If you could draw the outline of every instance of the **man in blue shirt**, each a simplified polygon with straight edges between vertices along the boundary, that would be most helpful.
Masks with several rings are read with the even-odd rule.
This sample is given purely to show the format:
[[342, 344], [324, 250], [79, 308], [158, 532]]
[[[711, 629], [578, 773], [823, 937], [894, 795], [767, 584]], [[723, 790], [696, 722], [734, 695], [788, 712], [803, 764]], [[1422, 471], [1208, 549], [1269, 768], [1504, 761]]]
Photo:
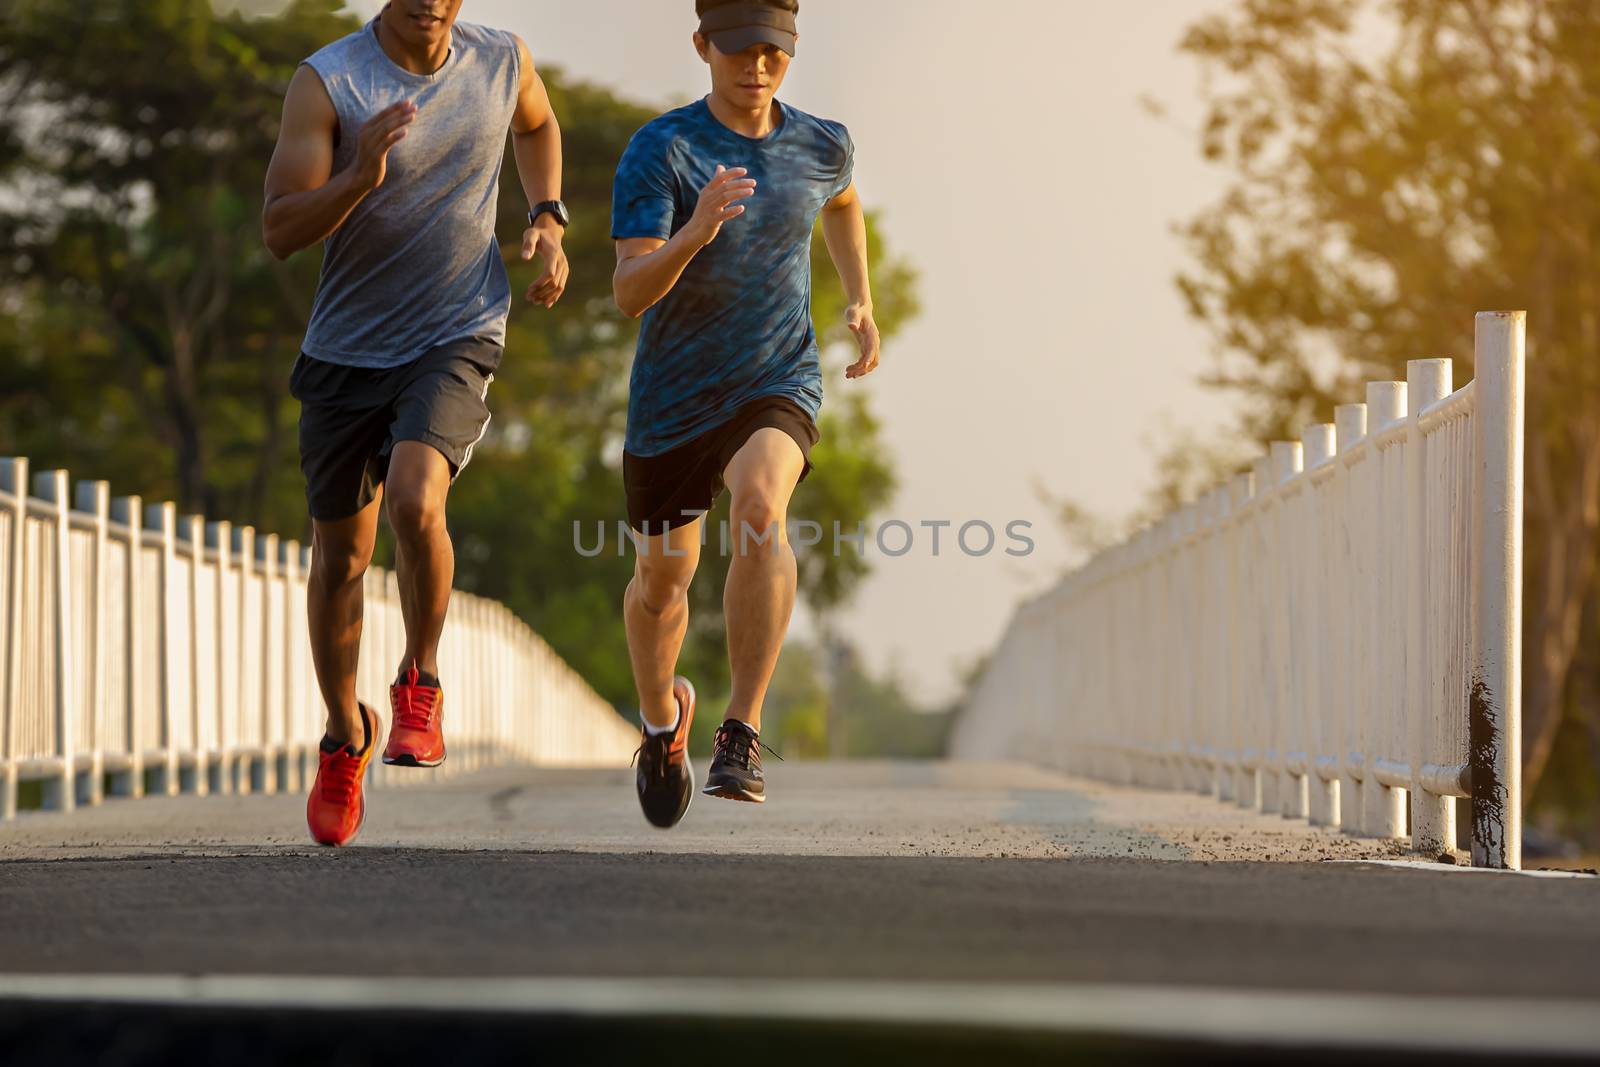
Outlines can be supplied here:
[[686, 746], [695, 703], [693, 686], [674, 671], [688, 621], [687, 592], [701, 552], [703, 517], [725, 487], [731, 492], [732, 561], [724, 596], [733, 689], [704, 793], [728, 799], [764, 801], [759, 734], [761, 709], [792, 613], [797, 585], [796, 559], [784, 533], [790, 496], [809, 470], [822, 394], [817, 337], [810, 313], [812, 233], [820, 214], [825, 241], [848, 297], [847, 322], [861, 349], [846, 377], [861, 378], [878, 367], [881, 340], [873, 318], [863, 206], [853, 183], [853, 144], [845, 128], [774, 100], [796, 51], [798, 0], [697, 0], [696, 49], [710, 69], [711, 94], [654, 120], [636, 134], [623, 156], [615, 181], [612, 232], [617, 244], [616, 303], [628, 316], [644, 316], [632, 375], [624, 465], [630, 525], [640, 534], [635, 573], [624, 600], [626, 628], [643, 721], [637, 785], [644, 814], [655, 826], [672, 827], [684, 816], [693, 790]]

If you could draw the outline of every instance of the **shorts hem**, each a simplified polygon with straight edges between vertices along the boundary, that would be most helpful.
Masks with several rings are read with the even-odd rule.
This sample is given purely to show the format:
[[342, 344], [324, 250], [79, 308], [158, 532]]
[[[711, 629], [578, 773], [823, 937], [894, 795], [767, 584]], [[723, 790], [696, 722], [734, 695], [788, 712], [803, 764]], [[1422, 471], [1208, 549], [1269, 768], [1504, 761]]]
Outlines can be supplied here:
[[[627, 498], [629, 528], [643, 534], [648, 526], [653, 535], [685, 526], [713, 508], [726, 490], [723, 474], [735, 455], [762, 429], [778, 429], [795, 442], [804, 464], [796, 483], [804, 482], [814, 468], [810, 454], [819, 439], [817, 424], [808, 411], [787, 396], [773, 395], [748, 402], [723, 423], [677, 449], [679, 456], [666, 453], [646, 457], [624, 450], [624, 486]], [[630, 478], [630, 466], [638, 468], [638, 473]], [[645, 479], [644, 485], [633, 478]]]
[[403, 431], [391, 438], [382, 454], [386, 458], [391, 457], [395, 446], [403, 442], [417, 443], [429, 446], [442, 455], [450, 466], [453, 481], [464, 470], [470, 460], [472, 445], [462, 449], [459, 444], [428, 430]]
[[315, 522], [331, 523], [344, 521], [354, 517], [371, 505], [379, 497], [375, 495], [360, 503], [351, 510], [345, 511], [341, 508], [335, 509], [321, 507], [308, 500], [307, 507], [308, 516]]

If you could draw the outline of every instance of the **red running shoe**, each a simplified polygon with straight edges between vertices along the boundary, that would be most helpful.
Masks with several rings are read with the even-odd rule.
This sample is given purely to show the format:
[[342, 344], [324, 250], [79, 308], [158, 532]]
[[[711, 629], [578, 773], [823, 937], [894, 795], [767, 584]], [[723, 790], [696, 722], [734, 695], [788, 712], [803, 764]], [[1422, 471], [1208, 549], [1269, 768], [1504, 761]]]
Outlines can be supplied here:
[[383, 755], [383, 762], [390, 765], [429, 768], [436, 767], [444, 762], [446, 754], [442, 730], [443, 693], [438, 677], [422, 672], [414, 665], [402, 672], [390, 691], [392, 714], [389, 740]]
[[363, 777], [381, 734], [381, 722], [375, 712], [364, 703], [359, 708], [366, 728], [365, 748], [358, 753], [352, 744], [338, 744], [325, 737], [321, 745], [319, 769], [307, 802], [307, 822], [313, 839], [322, 845], [341, 846], [351, 843], [361, 830], [366, 813], [363, 791]]

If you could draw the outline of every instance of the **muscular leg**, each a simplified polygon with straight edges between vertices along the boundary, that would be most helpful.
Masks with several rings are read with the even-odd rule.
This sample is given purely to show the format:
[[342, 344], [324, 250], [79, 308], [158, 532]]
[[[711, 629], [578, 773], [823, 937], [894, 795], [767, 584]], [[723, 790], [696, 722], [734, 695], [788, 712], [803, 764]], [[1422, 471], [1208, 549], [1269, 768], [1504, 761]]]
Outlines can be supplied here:
[[434, 448], [413, 440], [396, 443], [391, 455], [386, 482], [389, 519], [397, 540], [397, 575], [407, 639], [406, 651], [398, 669], [403, 670], [415, 663], [423, 672], [437, 675], [437, 650], [446, 615], [454, 574], [453, 547], [446, 528], [445, 507], [451, 480], [448, 460]]
[[336, 741], [359, 743], [366, 733], [357, 704], [356, 675], [363, 618], [363, 579], [373, 554], [381, 495], [354, 517], [331, 522], [313, 521], [313, 559], [306, 589], [311, 649], [319, 686], [328, 710], [327, 734]]
[[652, 726], [666, 728], [676, 721], [679, 710], [672, 691], [677, 659], [688, 627], [689, 613], [687, 594], [699, 559], [702, 518], [663, 534], [644, 538], [636, 552], [636, 570], [624, 597], [625, 627], [642, 716]]
[[789, 502], [804, 467], [804, 456], [795, 441], [780, 429], [765, 427], [753, 435], [731, 460], [723, 477], [732, 494], [730, 541], [735, 549], [723, 597], [733, 688], [726, 716], [746, 722], [759, 731], [762, 705], [785, 638], [795, 602], [798, 565], [785, 530]]

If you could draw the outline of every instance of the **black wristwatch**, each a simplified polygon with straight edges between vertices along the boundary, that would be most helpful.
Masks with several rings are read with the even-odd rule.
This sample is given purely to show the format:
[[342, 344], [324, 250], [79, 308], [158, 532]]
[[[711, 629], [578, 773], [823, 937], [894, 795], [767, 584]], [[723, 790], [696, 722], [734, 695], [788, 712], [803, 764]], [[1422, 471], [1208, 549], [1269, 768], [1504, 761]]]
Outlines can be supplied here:
[[535, 224], [540, 216], [546, 213], [552, 214], [559, 225], [564, 229], [570, 225], [570, 214], [564, 202], [560, 200], [551, 200], [536, 205], [527, 213], [530, 226]]

